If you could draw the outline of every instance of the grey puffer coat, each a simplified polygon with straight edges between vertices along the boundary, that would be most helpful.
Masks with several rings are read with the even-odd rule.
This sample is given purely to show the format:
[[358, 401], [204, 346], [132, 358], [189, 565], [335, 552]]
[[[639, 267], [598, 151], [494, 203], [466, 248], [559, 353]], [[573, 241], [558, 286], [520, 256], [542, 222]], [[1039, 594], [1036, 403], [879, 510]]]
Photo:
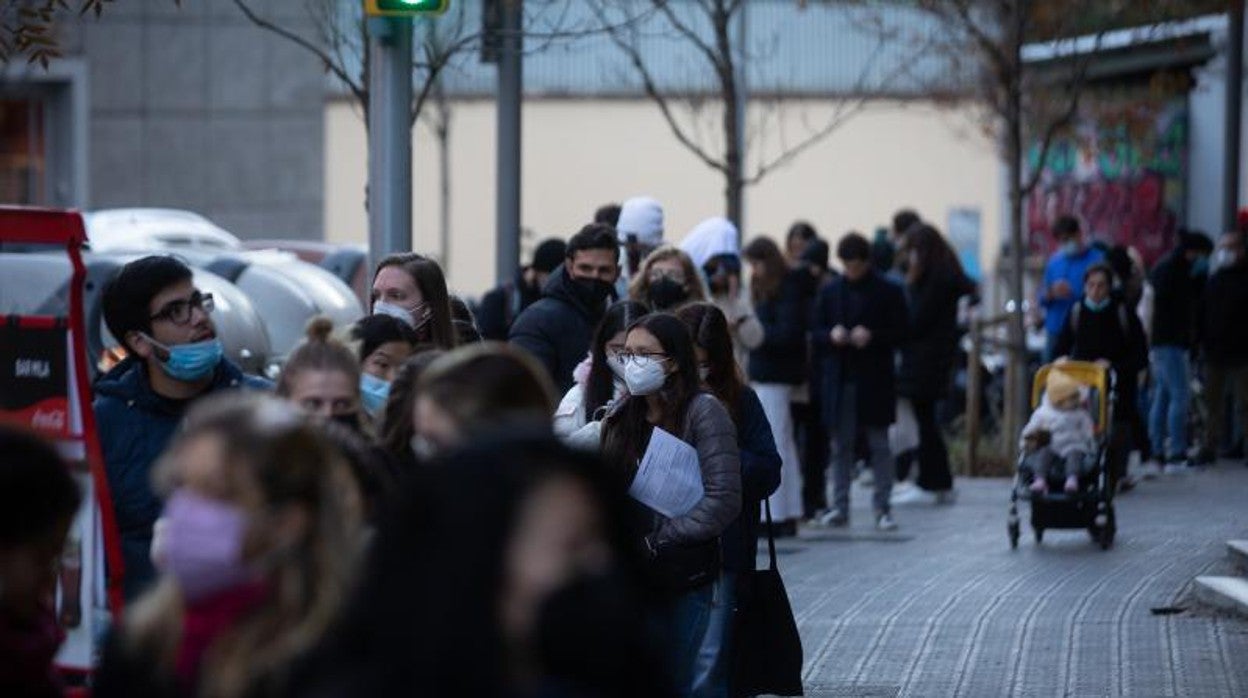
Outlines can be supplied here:
[[730, 415], [717, 398], [705, 393], [695, 396], [688, 408], [682, 440], [694, 447], [698, 454], [704, 492], [702, 499], [685, 515], [669, 519], [658, 516], [657, 527], [651, 537], [651, 541], [657, 549], [670, 544], [693, 544], [717, 539], [738, 516], [741, 508], [741, 469], [736, 430]]

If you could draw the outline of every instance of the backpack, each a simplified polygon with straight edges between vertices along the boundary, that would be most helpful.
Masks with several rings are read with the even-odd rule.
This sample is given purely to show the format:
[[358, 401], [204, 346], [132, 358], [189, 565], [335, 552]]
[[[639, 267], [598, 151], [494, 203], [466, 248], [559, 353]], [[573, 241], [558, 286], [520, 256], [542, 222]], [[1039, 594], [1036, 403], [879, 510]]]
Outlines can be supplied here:
[[[1119, 324], [1125, 338], [1129, 341], [1131, 337], [1126, 306], [1121, 302], [1116, 303]], [[1072, 331], [1078, 332], [1077, 330], [1083, 304], [1080, 300], [1071, 307], [1069, 315]]]

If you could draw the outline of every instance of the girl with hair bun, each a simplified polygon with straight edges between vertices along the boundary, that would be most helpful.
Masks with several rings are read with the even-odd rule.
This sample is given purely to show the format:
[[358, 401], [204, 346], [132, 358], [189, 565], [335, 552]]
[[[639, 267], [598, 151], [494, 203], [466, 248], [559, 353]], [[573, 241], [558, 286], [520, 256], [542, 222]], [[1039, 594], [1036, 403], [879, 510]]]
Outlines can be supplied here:
[[332, 337], [333, 323], [327, 316], [316, 316], [308, 323], [305, 340], [292, 351], [277, 381], [276, 394], [294, 404], [310, 416], [321, 419], [338, 421], [358, 431], [364, 431], [364, 422], [361, 413], [361, 369], [354, 353], [342, 342]]

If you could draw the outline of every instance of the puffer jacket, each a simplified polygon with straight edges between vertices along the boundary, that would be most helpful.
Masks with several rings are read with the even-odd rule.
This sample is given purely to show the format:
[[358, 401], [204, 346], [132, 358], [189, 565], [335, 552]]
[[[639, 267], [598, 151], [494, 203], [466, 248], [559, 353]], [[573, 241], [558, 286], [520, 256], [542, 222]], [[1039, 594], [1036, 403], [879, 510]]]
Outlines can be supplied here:
[[509, 335], [509, 342], [526, 350], [546, 367], [560, 394], [566, 393], [574, 384], [573, 371], [587, 354], [595, 328], [606, 308], [587, 308], [575, 292], [576, 281], [567, 275], [565, 268], [561, 266], [551, 275], [543, 289], [543, 297], [524, 310], [512, 325]]
[[[135, 598], [156, 576], [150, 558], [153, 524], [160, 515], [163, 504], [151, 487], [151, 468], [164, 451], [192, 400], [175, 400], [158, 395], [150, 386], [145, 363], [131, 356], [99, 378], [94, 385], [94, 409], [112, 503], [120, 535], [124, 562], [124, 592], [127, 600]], [[272, 383], [262, 378], [245, 375], [233, 362], [223, 359], [216, 368], [212, 384], [204, 394], [233, 388], [272, 389]]]
[[716, 540], [740, 514], [742, 489], [740, 457], [736, 429], [728, 412], [718, 399], [705, 392], [696, 396], [689, 405], [681, 439], [696, 449], [701, 470], [704, 493], [702, 498], [687, 514], [669, 519], [656, 515], [657, 525], [651, 539], [656, 549], [671, 544], [692, 544]]

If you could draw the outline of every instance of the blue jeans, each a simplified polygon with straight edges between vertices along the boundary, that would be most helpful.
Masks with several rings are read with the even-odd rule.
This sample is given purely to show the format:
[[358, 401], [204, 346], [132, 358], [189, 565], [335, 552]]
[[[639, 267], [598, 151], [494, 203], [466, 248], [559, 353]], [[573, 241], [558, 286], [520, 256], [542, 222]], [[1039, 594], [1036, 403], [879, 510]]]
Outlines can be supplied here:
[[686, 592], [671, 601], [668, 610], [668, 626], [670, 630], [670, 664], [679, 696], [691, 696], [700, 654], [708, 632], [716, 584], [709, 584], [691, 591]]
[[729, 669], [731, 665], [732, 637], [736, 602], [737, 572], [723, 571], [714, 585], [713, 605], [710, 612], [708, 628], [699, 650], [693, 676], [693, 695], [697, 698], [729, 698]]
[[[1187, 423], [1189, 403], [1189, 368], [1186, 348], [1171, 346], [1158, 346], [1151, 350], [1152, 373], [1155, 387], [1149, 415], [1149, 433], [1154, 458], [1176, 460], [1186, 457], [1188, 444], [1187, 435]], [[1165, 448], [1167, 434], [1169, 438], [1169, 449]]]

